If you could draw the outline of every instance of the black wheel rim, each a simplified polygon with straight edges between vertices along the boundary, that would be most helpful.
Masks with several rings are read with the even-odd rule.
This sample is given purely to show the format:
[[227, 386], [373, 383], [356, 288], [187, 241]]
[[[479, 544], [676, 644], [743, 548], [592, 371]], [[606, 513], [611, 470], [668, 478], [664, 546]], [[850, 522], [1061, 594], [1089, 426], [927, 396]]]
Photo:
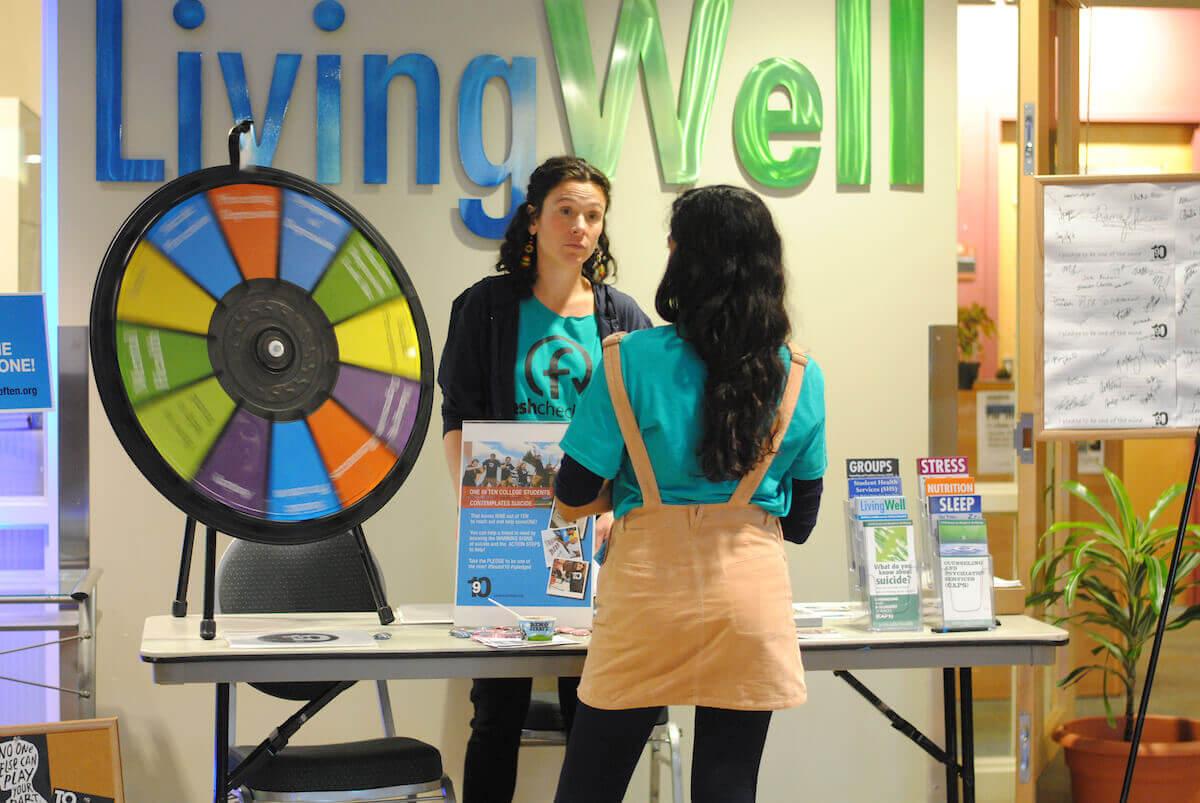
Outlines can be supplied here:
[[91, 307], [91, 356], [100, 398], [119, 441], [142, 474], [173, 504], [199, 521], [234, 536], [264, 543], [299, 543], [318, 540], [354, 527], [380, 509], [400, 488], [416, 460], [428, 426], [433, 394], [432, 348], [424, 315], [412, 282], [394, 252], [369, 222], [337, 196], [300, 176], [268, 168], [214, 167], [183, 176], [153, 192], [126, 220], [108, 248], [97, 279]]

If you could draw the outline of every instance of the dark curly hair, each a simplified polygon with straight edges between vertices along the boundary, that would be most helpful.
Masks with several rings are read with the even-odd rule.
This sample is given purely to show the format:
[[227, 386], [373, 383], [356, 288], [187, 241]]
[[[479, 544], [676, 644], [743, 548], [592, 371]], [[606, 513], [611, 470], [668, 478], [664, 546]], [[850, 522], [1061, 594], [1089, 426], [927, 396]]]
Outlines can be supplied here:
[[769, 439], [788, 366], [778, 352], [790, 335], [790, 323], [784, 306], [785, 284], [781, 240], [768, 208], [756, 194], [741, 188], [719, 185], [690, 189], [678, 197], [671, 208], [670, 235], [675, 245], [655, 297], [656, 310], [663, 319], [675, 324], [680, 337], [693, 346], [707, 367], [703, 409], [703, 435], [697, 454], [704, 476], [715, 482], [738, 479], [750, 472], [770, 451]]
[[[546, 196], [563, 181], [577, 181], [591, 183], [601, 190], [605, 198], [605, 214], [611, 205], [611, 186], [608, 178], [598, 169], [582, 158], [571, 156], [556, 156], [546, 160], [534, 170], [530, 177], [525, 200], [515, 211], [507, 227], [495, 267], [498, 272], [511, 274], [519, 280], [523, 290], [530, 293], [537, 277], [537, 262], [536, 247], [530, 257], [529, 268], [522, 268], [520, 264], [525, 246], [530, 240], [529, 225], [541, 212]], [[582, 265], [582, 273], [590, 282], [597, 283], [613, 278], [616, 273], [616, 262], [610, 250], [607, 232], [603, 230], [597, 241], [597, 251]]]

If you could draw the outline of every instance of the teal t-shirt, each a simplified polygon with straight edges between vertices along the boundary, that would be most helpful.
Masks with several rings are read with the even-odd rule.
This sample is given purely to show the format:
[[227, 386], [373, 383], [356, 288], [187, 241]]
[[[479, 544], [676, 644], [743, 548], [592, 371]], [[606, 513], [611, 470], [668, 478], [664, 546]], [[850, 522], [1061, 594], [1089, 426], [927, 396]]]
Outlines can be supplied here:
[[[620, 346], [622, 375], [665, 505], [727, 503], [738, 483], [734, 481], [715, 483], [704, 477], [696, 454], [703, 428], [701, 404], [707, 369], [692, 347], [680, 338], [672, 325], [627, 334]], [[593, 473], [613, 481], [614, 514], [619, 517], [644, 504], [612, 404], [604, 371], [598, 371], [584, 395], [561, 444], [564, 452]], [[822, 478], [827, 466], [823, 375], [818, 365], [810, 357], [793, 419], [766, 475], [751, 501], [776, 516], [786, 515], [791, 506], [791, 480]], [[783, 347], [780, 359], [789, 359]]]
[[519, 303], [515, 387], [516, 421], [571, 421], [585, 388], [600, 373], [602, 346], [594, 314], [565, 318], [553, 312], [532, 295]]

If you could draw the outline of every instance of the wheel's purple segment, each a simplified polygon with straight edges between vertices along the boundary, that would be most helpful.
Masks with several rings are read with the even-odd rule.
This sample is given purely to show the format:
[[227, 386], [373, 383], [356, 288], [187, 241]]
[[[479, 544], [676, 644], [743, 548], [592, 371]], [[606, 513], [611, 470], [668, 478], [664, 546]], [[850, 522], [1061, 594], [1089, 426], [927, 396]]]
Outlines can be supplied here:
[[267, 516], [266, 488], [270, 443], [269, 438], [270, 424], [265, 420], [245, 410], [238, 410], [214, 446], [194, 481], [199, 490], [216, 500], [236, 510], [261, 518]]
[[333, 397], [379, 438], [390, 446], [397, 454], [401, 454], [408, 442], [415, 423], [420, 399], [420, 384], [411, 380], [343, 364], [340, 368], [338, 381], [333, 392]]

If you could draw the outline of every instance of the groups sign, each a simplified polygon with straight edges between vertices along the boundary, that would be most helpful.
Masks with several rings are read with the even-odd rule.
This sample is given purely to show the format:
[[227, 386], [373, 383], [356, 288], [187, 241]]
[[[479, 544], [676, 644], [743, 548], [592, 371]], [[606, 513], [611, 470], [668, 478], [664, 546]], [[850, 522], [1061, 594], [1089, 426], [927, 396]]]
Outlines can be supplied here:
[[[602, 84], [597, 80], [583, 0], [544, 0], [543, 6], [573, 150], [610, 175], [615, 174], [641, 70], [663, 182], [686, 185], [697, 180], [734, 8], [733, 0], [694, 0], [680, 87], [672, 84], [656, 0], [621, 0], [608, 70]], [[459, 211], [466, 228], [482, 237], [500, 239], [535, 162], [537, 56], [487, 54], [474, 57], [463, 72], [457, 99], [458, 158], [466, 177], [481, 187], [495, 187], [512, 178], [509, 212], [499, 219], [488, 216], [478, 198], [460, 199]], [[765, 188], [802, 189], [816, 172], [822, 145], [801, 141], [784, 158], [771, 153], [772, 136], [821, 133], [824, 122], [823, 94], [810, 70], [796, 59], [780, 56], [759, 61], [746, 75], [738, 92], [732, 124], [737, 155], [747, 174]], [[362, 181], [371, 185], [388, 182], [388, 85], [400, 76], [414, 83], [416, 101], [416, 184], [438, 184], [441, 179], [441, 76], [435, 60], [416, 52], [399, 55], [362, 54]], [[861, 186], [871, 183], [871, 0], [826, 0], [836, 4], [836, 157], [838, 185]], [[924, 178], [924, 0], [890, 0], [889, 27], [890, 184], [921, 185]], [[123, 0], [97, 0], [97, 57], [96, 176], [99, 181], [164, 181], [163, 158], [126, 158], [122, 146]], [[270, 166], [305, 55], [278, 52], [266, 102], [251, 103], [242, 52], [216, 52], [232, 120], [255, 119], [260, 136], [250, 149], [254, 163]], [[325, 53], [315, 56], [316, 180], [335, 185], [342, 179], [342, 54]], [[208, 53], [181, 50], [177, 55], [178, 166], [181, 174], [201, 169], [203, 62]], [[511, 145], [504, 163], [493, 163], [483, 149], [484, 88], [494, 79], [505, 83], [511, 109]], [[172, 17], [176, 25], [189, 31], [205, 24], [206, 11], [202, 0], [177, 0]], [[340, 2], [321, 0], [313, 11], [313, 23], [323, 31], [338, 30], [348, 13]], [[779, 90], [787, 96], [787, 108], [769, 109], [768, 98]]]

